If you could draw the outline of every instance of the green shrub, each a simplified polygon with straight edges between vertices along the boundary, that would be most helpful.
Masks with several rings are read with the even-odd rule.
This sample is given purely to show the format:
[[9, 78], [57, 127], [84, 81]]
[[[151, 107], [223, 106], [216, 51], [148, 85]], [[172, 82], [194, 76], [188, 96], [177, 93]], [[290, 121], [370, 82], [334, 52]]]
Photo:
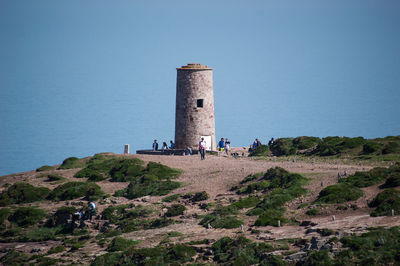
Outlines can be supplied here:
[[57, 181], [65, 180], [65, 178], [61, 176], [52, 174], [51, 174], [47, 176], [48, 180], [46, 181], [50, 182]]
[[256, 182], [249, 184], [246, 186], [239, 189], [236, 193], [240, 195], [241, 194], [250, 194], [255, 192], [258, 191], [258, 192], [267, 190], [269, 187], [270, 183], [267, 181], [259, 181], [261, 182]]
[[19, 226], [25, 226], [34, 225], [45, 217], [45, 211], [36, 207], [19, 207], [21, 208], [17, 208], [14, 212], [9, 218], [10, 221], [18, 225]]
[[180, 198], [180, 194], [174, 194], [163, 198], [162, 201], [163, 202], [172, 202], [178, 200]]
[[254, 225], [257, 226], [265, 226], [269, 225], [274, 226], [278, 226], [278, 222], [279, 220], [281, 224], [283, 224], [287, 222], [287, 220], [284, 216], [284, 209], [282, 208], [278, 208], [274, 209], [268, 209], [263, 211], [259, 216]]
[[318, 251], [309, 251], [306, 258], [303, 260], [296, 263], [296, 266], [302, 266], [321, 265], [328, 265], [326, 266], [334, 265], [332, 260], [330, 258], [328, 250], [322, 250]]
[[58, 228], [57, 228], [37, 227], [39, 228], [33, 228], [22, 232], [18, 238], [17, 239], [18, 241], [25, 242], [38, 242], [51, 240], [55, 240], [57, 235], [58, 234], [60, 229]]
[[285, 261], [282, 261], [280, 257], [266, 254], [274, 250], [274, 249], [270, 244], [266, 243], [259, 243], [253, 242], [241, 236], [235, 239], [227, 237], [222, 238], [213, 244], [211, 248], [214, 254], [214, 261], [220, 265], [286, 265]]
[[29, 261], [29, 256], [22, 252], [17, 251], [13, 249], [9, 251], [8, 250], [7, 254], [2, 257], [1, 256], [0, 262], [4, 265], [23, 265], [27, 262]]
[[141, 160], [136, 158], [132, 158], [134, 159], [121, 160], [114, 164], [110, 170], [111, 181], [116, 182], [124, 182], [131, 181], [133, 177], [134, 178], [143, 175], [145, 169]]
[[295, 147], [300, 150], [302, 150], [312, 148], [317, 146], [317, 145], [321, 140], [321, 139], [317, 137], [302, 136], [300, 137], [294, 138], [292, 142]]
[[206, 191], [201, 191], [203, 192], [197, 192], [192, 196], [190, 200], [193, 202], [197, 202], [206, 200], [210, 197], [209, 196]]
[[392, 188], [390, 188], [381, 192], [370, 202], [369, 207], [373, 207], [377, 208], [371, 213], [371, 216], [387, 216], [391, 215], [391, 210], [393, 209], [396, 215], [400, 213], [400, 191], [396, 190]]
[[361, 188], [370, 186], [383, 182], [386, 178], [389, 173], [390, 173], [389, 169], [380, 167], [376, 167], [367, 172], [356, 172], [355, 174], [351, 175], [347, 178], [343, 178], [338, 182], [343, 183], [345, 183]]
[[240, 199], [236, 202], [230, 204], [238, 209], [240, 209], [254, 207], [260, 202], [260, 199], [258, 197], [249, 196], [249, 197]]
[[178, 177], [182, 172], [182, 170], [178, 169], [171, 168], [167, 166], [163, 165], [159, 163], [153, 162], [149, 162], [145, 170], [144, 169], [145, 173], [151, 174], [156, 176], [160, 179], [170, 179]]
[[343, 243], [343, 247], [348, 249], [341, 252], [335, 257], [337, 264], [348, 265], [369, 265], [367, 264], [376, 265], [397, 265], [399, 260], [400, 241], [399, 243], [400, 235], [400, 228], [398, 226], [387, 229], [380, 228], [372, 230], [359, 236], [355, 235], [344, 237], [339, 240]]
[[269, 154], [270, 150], [268, 146], [266, 145], [260, 145], [262, 146], [258, 146], [254, 151], [249, 154], [250, 157], [255, 156], [267, 156]]
[[380, 188], [387, 188], [400, 186], [400, 172], [394, 172], [389, 174], [386, 181]]
[[46, 223], [47, 226], [52, 227], [63, 225], [67, 224], [69, 219], [70, 219], [71, 215], [77, 211], [75, 207], [68, 207], [64, 206], [59, 208], [58, 208], [56, 212], [50, 217]]
[[317, 202], [324, 203], [341, 203], [349, 201], [357, 200], [359, 198], [364, 194], [362, 190], [357, 187], [344, 183], [340, 183], [338, 184], [332, 185], [325, 188], [320, 192], [318, 197]]
[[10, 209], [8, 208], [4, 208], [0, 209], [0, 230], [4, 230], [6, 227], [5, 221], [7, 220], [11, 213]]
[[207, 215], [201, 220], [199, 224], [207, 228], [209, 223], [213, 228], [225, 228], [229, 229], [236, 228], [243, 224], [243, 221], [238, 219], [235, 215], [238, 214], [238, 210], [233, 206], [228, 206], [224, 207], [218, 206], [213, 213]]
[[274, 143], [269, 146], [269, 148], [273, 154], [273, 155], [278, 156], [283, 156], [292, 155], [296, 153], [296, 149], [293, 145], [292, 140], [293, 142], [293, 138], [278, 138]]
[[318, 210], [320, 209], [313, 208], [309, 210], [307, 210], [305, 214], [310, 215], [308, 216], [313, 216], [318, 215], [320, 211]]
[[56, 168], [53, 166], [45, 165], [43, 166], [42, 166], [36, 169], [36, 172], [40, 172], [45, 171], [53, 170]]
[[284, 169], [280, 167], [274, 167], [276, 168], [271, 168], [267, 171], [263, 177], [263, 179], [268, 180], [270, 183], [269, 187], [270, 189], [277, 188], [288, 188], [294, 185], [297, 185], [305, 182], [305, 178], [299, 174], [294, 173], [290, 173]]
[[98, 185], [92, 182], [69, 182], [61, 185], [55, 188], [49, 195], [49, 199], [56, 200], [70, 200], [78, 198], [83, 197], [90, 201], [98, 199], [105, 194]]
[[116, 192], [114, 196], [123, 196], [129, 199], [132, 199], [148, 195], [157, 196], [165, 195], [169, 193], [176, 188], [180, 187], [180, 183], [169, 180], [170, 179], [164, 180], [159, 179], [156, 175], [147, 174], [143, 176], [134, 178], [130, 183], [127, 188]]
[[5, 206], [11, 204], [29, 203], [31, 202], [40, 201], [46, 198], [50, 194], [50, 189], [42, 187], [35, 187], [27, 183], [16, 183], [11, 186], [5, 191], [1, 193], [0, 198], [0, 206]]
[[370, 141], [369, 141], [363, 145], [363, 154], [368, 154], [381, 152], [382, 146], [381, 144], [376, 142]]
[[144, 248], [140, 249], [130, 248], [126, 251], [115, 253], [109, 253], [99, 256], [93, 261], [91, 265], [95, 266], [106, 265], [171, 265], [169, 264], [177, 265], [181, 265], [191, 261], [196, 252], [194, 248], [186, 245], [180, 244], [175, 245], [171, 245], [167, 247], [158, 246], [154, 248]]
[[351, 149], [357, 148], [362, 146], [368, 141], [361, 137], [352, 138], [344, 137], [340, 137], [334, 136], [336, 137], [329, 137], [323, 138], [321, 142], [319, 143], [317, 147], [312, 153], [317, 154], [321, 156], [330, 156], [342, 153], [347, 151]]
[[48, 255], [51, 254], [59, 253], [65, 251], [65, 247], [61, 245], [57, 246], [55, 246], [51, 247], [49, 251], [47, 253]]
[[251, 181], [256, 180], [262, 177], [265, 173], [263, 172], [259, 172], [257, 173], [256, 173], [252, 175], [250, 175], [243, 179], [240, 183], [241, 184], [243, 184]]
[[186, 209], [187, 208], [183, 205], [179, 204], [174, 204], [167, 208], [168, 210], [165, 214], [165, 216], [170, 217], [178, 216], [183, 214]]
[[115, 237], [111, 242], [107, 248], [107, 251], [112, 252], [120, 251], [124, 251], [138, 244], [140, 242], [138, 241], [126, 239], [119, 237]]
[[80, 159], [76, 157], [70, 157], [66, 159], [62, 162], [62, 165], [57, 169], [68, 169], [81, 168], [85, 166], [85, 161], [84, 159]]
[[400, 144], [397, 142], [388, 142], [384, 147], [382, 150], [382, 154], [389, 154], [396, 153], [400, 153]]

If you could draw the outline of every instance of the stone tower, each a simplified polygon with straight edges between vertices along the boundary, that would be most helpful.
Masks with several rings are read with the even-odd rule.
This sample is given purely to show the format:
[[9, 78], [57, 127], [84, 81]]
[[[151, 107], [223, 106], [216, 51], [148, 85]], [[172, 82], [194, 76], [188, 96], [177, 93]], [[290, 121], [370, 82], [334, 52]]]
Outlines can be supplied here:
[[216, 150], [215, 127], [213, 84], [213, 71], [210, 67], [199, 64], [188, 64], [177, 69], [176, 105], [175, 136], [176, 149], [183, 149], [189, 146], [194, 149], [198, 149], [198, 144], [201, 137], [205, 137], [207, 143], [208, 149]]

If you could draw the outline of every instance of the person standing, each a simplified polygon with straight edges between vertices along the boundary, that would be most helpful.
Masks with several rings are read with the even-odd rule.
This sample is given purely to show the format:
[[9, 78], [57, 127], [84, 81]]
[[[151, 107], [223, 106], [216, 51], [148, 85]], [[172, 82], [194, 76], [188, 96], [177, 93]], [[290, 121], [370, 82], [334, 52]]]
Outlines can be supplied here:
[[201, 155], [201, 160], [205, 160], [205, 156], [206, 142], [203, 137], [202, 139], [201, 137], [201, 141], [199, 143], [199, 151]]
[[227, 137], [225, 140], [225, 151], [228, 156], [229, 156], [229, 154], [231, 146], [230, 142]]
[[163, 153], [165, 150], [168, 150], [168, 147], [166, 142], [163, 142], [162, 149]]
[[154, 140], [152, 148], [153, 148], [153, 151], [157, 151], [158, 149], [158, 145], [157, 140]]
[[223, 151], [223, 150], [225, 146], [224, 138], [221, 138], [221, 139], [218, 144], [219, 151]]

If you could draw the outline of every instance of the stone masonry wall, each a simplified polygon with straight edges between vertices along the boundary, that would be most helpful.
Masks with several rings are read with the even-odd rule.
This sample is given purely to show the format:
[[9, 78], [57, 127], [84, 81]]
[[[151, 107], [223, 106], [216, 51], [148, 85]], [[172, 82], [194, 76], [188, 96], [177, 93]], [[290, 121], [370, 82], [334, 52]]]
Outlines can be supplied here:
[[[194, 149], [198, 149], [198, 143], [201, 135], [207, 135], [212, 136], [212, 150], [216, 150], [215, 135], [214, 101], [213, 90], [213, 74], [212, 69], [206, 68], [208, 69], [177, 69], [176, 105], [175, 136], [176, 149], [183, 149], [189, 146]], [[203, 108], [197, 107], [197, 99], [203, 99]]]

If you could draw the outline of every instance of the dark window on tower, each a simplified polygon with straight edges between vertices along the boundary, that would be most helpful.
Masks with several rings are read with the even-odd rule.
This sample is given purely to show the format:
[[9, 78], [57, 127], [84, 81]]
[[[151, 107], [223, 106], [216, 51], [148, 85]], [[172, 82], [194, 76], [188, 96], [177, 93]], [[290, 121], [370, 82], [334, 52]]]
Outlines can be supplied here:
[[203, 99], [198, 99], [197, 102], [197, 107], [199, 108], [203, 108]]

